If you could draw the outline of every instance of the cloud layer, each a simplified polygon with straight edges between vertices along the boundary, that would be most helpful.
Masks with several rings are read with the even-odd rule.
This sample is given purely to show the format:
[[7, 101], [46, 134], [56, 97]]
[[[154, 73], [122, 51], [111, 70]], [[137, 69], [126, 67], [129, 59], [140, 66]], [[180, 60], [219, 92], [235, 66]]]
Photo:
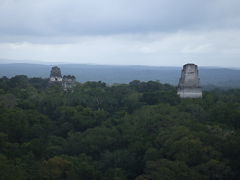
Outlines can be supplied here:
[[227, 1], [225, 0], [149, 0], [90, 0], [86, 1], [68, 0], [44, 0], [40, 1], [24, 0], [0, 0], [0, 59], [19, 59], [20, 63], [22, 59], [58, 62], [81, 63], [116, 64], [172, 65], [181, 65], [189, 61], [195, 62], [201, 65], [224, 66], [240, 66], [239, 56], [240, 58], [240, 13], [237, 8], [240, 7], [240, 1], [236, 0]]

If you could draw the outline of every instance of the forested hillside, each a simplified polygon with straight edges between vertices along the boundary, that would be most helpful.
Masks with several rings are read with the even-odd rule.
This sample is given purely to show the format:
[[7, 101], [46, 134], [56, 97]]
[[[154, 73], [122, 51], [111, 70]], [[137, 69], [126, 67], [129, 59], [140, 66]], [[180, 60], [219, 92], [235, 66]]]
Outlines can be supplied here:
[[176, 87], [155, 81], [143, 82], [134, 80], [128, 84], [107, 85], [103, 82], [87, 82], [77, 84], [73, 91], [64, 92], [60, 86], [48, 86], [48, 79], [34, 78], [28, 78], [24, 76], [16, 76], [10, 79], [5, 77], [0, 78], [0, 180], [62, 180], [66, 179], [75, 180], [165, 180], [239, 180], [240, 174], [240, 89], [205, 91], [203, 99], [180, 99], [176, 93]]

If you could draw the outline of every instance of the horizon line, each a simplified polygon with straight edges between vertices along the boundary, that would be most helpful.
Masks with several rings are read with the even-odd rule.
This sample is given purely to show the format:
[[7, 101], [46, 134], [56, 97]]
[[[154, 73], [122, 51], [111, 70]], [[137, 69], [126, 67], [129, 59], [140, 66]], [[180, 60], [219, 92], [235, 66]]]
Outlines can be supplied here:
[[[132, 64], [107, 64], [83, 63], [79, 63], [55, 62], [20, 62], [0, 62], [0, 65], [9, 65], [20, 64], [37, 65], [55, 66], [68, 65], [81, 65], [98, 66], [127, 66], [131, 67], [135, 66], [146, 67], [163, 67], [182, 68], [185, 64], [182, 65], [150, 65]], [[240, 67], [222, 66], [214, 66], [200, 65], [196, 64], [197, 66], [201, 68], [217, 68], [222, 69], [220, 68], [231, 69], [235, 69], [239, 70], [240, 68]], [[189, 64], [191, 64], [190, 63], [186, 63], [187, 64]], [[191, 63], [192, 64], [194, 64], [196, 63]]]

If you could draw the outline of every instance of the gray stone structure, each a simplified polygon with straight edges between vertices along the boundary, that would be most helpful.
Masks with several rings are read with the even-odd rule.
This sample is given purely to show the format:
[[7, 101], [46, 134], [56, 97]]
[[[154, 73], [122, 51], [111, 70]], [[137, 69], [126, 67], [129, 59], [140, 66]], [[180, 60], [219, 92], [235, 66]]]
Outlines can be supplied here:
[[72, 89], [72, 87], [76, 84], [76, 80], [75, 76], [69, 75], [64, 75], [63, 78], [62, 82], [63, 88], [64, 90], [68, 90]]
[[50, 82], [52, 83], [56, 82], [57, 83], [62, 83], [62, 77], [60, 68], [56, 66], [55, 66], [53, 67], [52, 67], [50, 75]]
[[71, 75], [65, 75], [62, 77], [61, 71], [59, 67], [55, 66], [51, 69], [49, 84], [51, 85], [55, 84], [61, 86], [62, 86], [65, 91], [70, 91], [68, 90], [72, 91], [72, 87], [76, 85], [76, 80], [75, 76]]
[[198, 66], [194, 64], [187, 64], [183, 66], [183, 71], [182, 69], [181, 77], [179, 81], [178, 90], [178, 95], [182, 98], [202, 98], [202, 90], [200, 86], [200, 80], [198, 76]]

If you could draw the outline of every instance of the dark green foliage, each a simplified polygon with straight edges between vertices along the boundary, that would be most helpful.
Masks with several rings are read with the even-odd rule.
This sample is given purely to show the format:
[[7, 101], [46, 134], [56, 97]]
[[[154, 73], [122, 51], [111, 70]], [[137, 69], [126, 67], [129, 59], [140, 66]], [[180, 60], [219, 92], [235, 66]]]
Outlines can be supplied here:
[[48, 86], [48, 79], [34, 78], [29, 79], [25, 76], [17, 76], [10, 79], [4, 77], [0, 79], [0, 180], [28, 179], [33, 180], [75, 179], [100, 180], [125, 180], [129, 179], [146, 180], [199, 180], [238, 180], [240, 176], [240, 89], [226, 91], [216, 90], [205, 92], [203, 99], [181, 99], [177, 96], [175, 87], [155, 81], [144, 82], [133, 81], [128, 84], [118, 84], [110, 86], [102, 82], [94, 82], [78, 83], [71, 92], [66, 92], [58, 85]]

